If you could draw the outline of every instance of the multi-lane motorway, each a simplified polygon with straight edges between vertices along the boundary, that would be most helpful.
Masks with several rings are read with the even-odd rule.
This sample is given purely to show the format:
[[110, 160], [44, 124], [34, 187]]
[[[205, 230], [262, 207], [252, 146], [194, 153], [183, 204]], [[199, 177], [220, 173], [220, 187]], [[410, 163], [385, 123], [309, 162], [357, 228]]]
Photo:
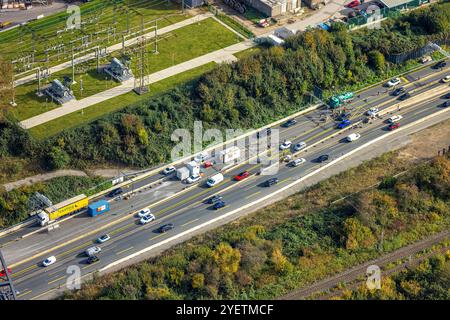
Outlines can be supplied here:
[[[36, 227], [28, 228], [1, 238], [2, 251], [8, 263], [13, 269], [13, 278], [20, 299], [40, 298], [45, 293], [66, 284], [68, 265], [80, 265], [83, 276], [125, 257], [166, 240], [267, 196], [324, 165], [316, 160], [319, 155], [326, 154], [333, 160], [364, 144], [389, 132], [385, 121], [387, 116], [363, 124], [364, 114], [369, 108], [377, 106], [380, 110], [393, 109], [394, 114], [400, 114], [404, 117], [400, 122], [402, 126], [442, 110], [443, 92], [450, 92], [448, 84], [438, 82], [450, 71], [427, 67], [402, 77], [403, 86], [412, 94], [410, 101], [429, 93], [429, 98], [405, 105], [398, 111], [399, 99], [391, 95], [392, 91], [380, 85], [362, 92], [346, 108], [351, 114], [352, 121], [359, 124], [337, 135], [336, 122], [330, 119], [322, 122], [324, 110], [317, 110], [298, 117], [296, 125], [286, 128], [278, 126], [272, 129], [279, 129], [280, 140], [290, 140], [294, 144], [304, 140], [311, 147], [296, 153], [294, 157], [303, 157], [308, 161], [295, 168], [281, 162], [277, 175], [279, 183], [271, 187], [265, 187], [264, 182], [273, 176], [258, 175], [262, 164], [244, 162], [228, 169], [224, 175], [226, 180], [212, 188], [205, 187], [203, 178], [199, 184], [188, 188], [173, 177], [165, 177], [160, 174], [154, 174], [136, 183], [134, 189], [150, 184], [152, 188], [144, 188], [129, 200], [111, 201], [111, 211], [103, 216], [92, 218], [82, 214], [60, 224], [59, 228], [50, 232], [38, 231]], [[100, 261], [93, 264], [87, 264], [83, 251], [94, 244], [97, 237], [106, 233], [111, 236], [111, 240], [101, 245], [102, 251], [99, 255]], [[134, 213], [145, 206], [150, 206], [153, 214], [157, 217], [156, 221], [144, 226], [140, 225]], [[224, 208], [214, 211], [210, 205], [204, 204], [205, 200], [216, 194], [220, 194], [228, 205]], [[51, 255], [56, 256], [58, 262], [47, 268], [42, 267], [42, 260]], [[156, 233], [156, 229], [165, 223], [173, 223], [175, 228], [166, 233]], [[361, 138], [351, 143], [345, 142], [343, 138], [353, 132], [361, 133]], [[249, 171], [252, 176], [242, 181], [235, 181], [233, 177], [244, 170]], [[25, 235], [31, 231], [35, 232], [23, 238], [17, 237]]]

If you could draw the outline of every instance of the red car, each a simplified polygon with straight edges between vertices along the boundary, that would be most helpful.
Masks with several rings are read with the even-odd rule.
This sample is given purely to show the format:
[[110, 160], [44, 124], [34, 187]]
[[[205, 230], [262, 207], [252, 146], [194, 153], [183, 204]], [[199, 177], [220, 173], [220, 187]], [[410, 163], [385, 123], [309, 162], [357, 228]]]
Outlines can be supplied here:
[[239, 174], [235, 176], [235, 180], [240, 181], [250, 176], [250, 173], [247, 171], [243, 171], [245, 172], [242, 172]]
[[394, 123], [390, 125], [389, 124], [388, 128], [390, 131], [394, 130], [400, 127], [400, 123]]
[[[3, 268], [0, 272], [0, 277], [6, 277], [6, 273], [4, 269]], [[12, 269], [10, 268], [8, 268], [8, 271], [11, 276], [12, 273]]]
[[204, 164], [204, 168], [207, 168], [212, 166], [213, 165], [212, 162], [208, 161], [205, 161]]
[[345, 6], [348, 8], [353, 8], [359, 6], [360, 4], [359, 0], [354, 0], [352, 1]]

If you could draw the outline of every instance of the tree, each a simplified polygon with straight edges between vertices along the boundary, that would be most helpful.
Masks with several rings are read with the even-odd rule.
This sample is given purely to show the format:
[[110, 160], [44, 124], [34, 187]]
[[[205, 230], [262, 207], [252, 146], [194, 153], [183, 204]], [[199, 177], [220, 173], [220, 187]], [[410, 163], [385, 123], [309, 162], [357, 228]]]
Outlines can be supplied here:
[[53, 147], [49, 153], [48, 158], [49, 156], [49, 164], [52, 170], [53, 169], [61, 169], [63, 168], [69, 163], [70, 159], [69, 155], [65, 151], [58, 147]]
[[286, 273], [292, 271], [293, 267], [291, 263], [289, 261], [283, 254], [281, 249], [281, 245], [277, 245], [272, 252], [271, 259], [271, 261], [274, 267], [274, 270], [278, 273]]
[[372, 246], [375, 244], [376, 240], [369, 228], [361, 224], [359, 220], [355, 218], [348, 218], [344, 223], [344, 231], [346, 239], [345, 240], [345, 247], [350, 250], [362, 248], [367, 248]]
[[225, 273], [236, 273], [239, 267], [241, 256], [239, 249], [234, 249], [227, 243], [221, 242], [215, 249], [213, 253], [213, 259], [221, 271]]
[[385, 58], [383, 54], [380, 51], [376, 50], [372, 50], [368, 55], [369, 60], [369, 64], [378, 72], [380, 73], [384, 72], [385, 68]]
[[192, 276], [192, 278], [191, 285], [193, 289], [202, 289], [204, 286], [204, 275], [201, 273], [197, 273]]

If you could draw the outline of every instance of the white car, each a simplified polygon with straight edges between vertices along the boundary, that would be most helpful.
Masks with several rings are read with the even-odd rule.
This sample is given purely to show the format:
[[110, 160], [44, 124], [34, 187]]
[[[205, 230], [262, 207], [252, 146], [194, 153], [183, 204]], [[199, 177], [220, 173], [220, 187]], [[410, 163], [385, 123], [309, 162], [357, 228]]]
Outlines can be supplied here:
[[379, 109], [375, 107], [370, 108], [367, 112], [367, 115], [373, 117], [377, 115], [379, 111]]
[[306, 142], [301, 142], [299, 143], [294, 146], [294, 150], [297, 151], [298, 151], [306, 147]]
[[391, 117], [387, 120], [389, 124], [390, 122], [391, 124], [399, 121], [403, 118], [402, 117], [401, 115], [395, 115]]
[[168, 167], [163, 170], [163, 174], [166, 175], [170, 174], [176, 171], [176, 168], [174, 166], [170, 166]]
[[154, 215], [150, 214], [146, 216], [145, 216], [140, 219], [140, 224], [144, 225], [150, 222], [155, 220], [156, 219]]
[[291, 147], [292, 143], [291, 141], [285, 141], [280, 145], [279, 149], [280, 147], [280, 151], [281, 150], [289, 149]]
[[138, 214], [138, 217], [141, 218], [148, 216], [151, 212], [152, 211], [148, 208], [143, 208], [145, 209], [140, 210]]
[[111, 239], [109, 235], [107, 234], [100, 236], [97, 240], [98, 243], [102, 243], [106, 242]]
[[101, 248], [97, 246], [92, 246], [94, 247], [91, 247], [85, 250], [85, 254], [89, 257], [93, 256], [101, 252]]
[[296, 167], [305, 162], [307, 161], [303, 158], [298, 158], [300, 159], [295, 159], [295, 160], [291, 162], [291, 166]]
[[186, 182], [189, 184], [191, 184], [199, 181], [201, 177], [198, 175], [192, 175], [186, 179]]
[[445, 76], [441, 81], [444, 83], [446, 83], [450, 82], [450, 75]]
[[46, 267], [47, 267], [55, 263], [56, 262], [56, 258], [55, 256], [51, 256], [49, 257], [43, 261], [43, 266]]
[[387, 88], [388, 87], [393, 87], [401, 83], [401, 82], [400, 78], [394, 78], [390, 80], [386, 83]]
[[357, 140], [362, 136], [358, 133], [353, 133], [348, 136], [346, 138], [347, 141], [350, 142]]

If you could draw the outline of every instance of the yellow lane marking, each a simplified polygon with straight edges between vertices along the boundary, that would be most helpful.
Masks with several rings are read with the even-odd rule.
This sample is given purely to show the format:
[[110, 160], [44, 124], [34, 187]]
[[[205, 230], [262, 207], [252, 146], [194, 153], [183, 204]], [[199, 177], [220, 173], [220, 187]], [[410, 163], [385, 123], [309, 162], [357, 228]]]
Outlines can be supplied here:
[[201, 218], [197, 218], [197, 219], [192, 220], [181, 225], [181, 226], [185, 226], [199, 220]]
[[399, 78], [405, 83], [405, 84], [411, 82], [405, 77], [403, 76]]
[[149, 238], [149, 242], [150, 241], [163, 236], [164, 235], [166, 234], [162, 233], [158, 235], [151, 238]]
[[132, 246], [128, 248], [120, 251], [115, 254], [118, 255], [119, 255], [134, 248], [133, 246]]
[[245, 197], [247, 199], [261, 193], [261, 191], [259, 191], [257, 192], [252, 194]]
[[53, 291], [57, 290], [57, 288], [52, 288], [54, 289], [49, 290], [38, 295], [31, 298], [30, 300], [34, 300], [39, 298], [40, 297]]
[[129, 223], [131, 224], [128, 224], [122, 227], [117, 229], [110, 232], [109, 235], [111, 236], [127, 229], [133, 226], [134, 225], [136, 224], [133, 223]]
[[98, 260], [97, 262], [90, 264], [86, 266], [82, 267], [82, 269], [85, 269], [94, 265], [100, 262]]
[[16, 277], [21, 274], [31, 270], [37, 268], [37, 265], [33, 265], [29, 267], [14, 273], [12, 275], [13, 278]]
[[28, 290], [24, 292], [18, 295], [17, 294], [17, 298], [19, 298], [28, 294], [32, 292], [32, 290]]
[[56, 282], [66, 277], [65, 275], [63, 276], [62, 276], [47, 283], [50, 284]]

